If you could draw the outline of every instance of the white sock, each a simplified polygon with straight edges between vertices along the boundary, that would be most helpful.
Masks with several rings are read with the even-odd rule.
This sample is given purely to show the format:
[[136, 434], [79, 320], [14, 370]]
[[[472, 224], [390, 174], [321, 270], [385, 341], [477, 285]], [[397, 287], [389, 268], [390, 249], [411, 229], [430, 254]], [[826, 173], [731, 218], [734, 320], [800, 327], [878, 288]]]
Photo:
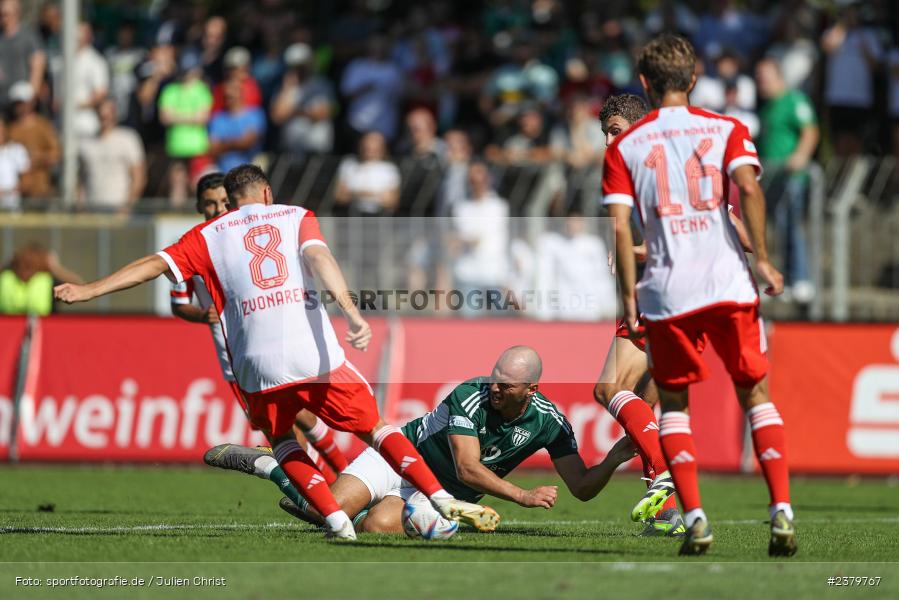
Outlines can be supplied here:
[[345, 523], [351, 522], [347, 514], [342, 510], [338, 510], [324, 518], [330, 530], [334, 532], [338, 531], [344, 527]]
[[309, 429], [303, 429], [303, 432], [309, 440], [311, 442], [317, 442], [328, 433], [328, 427], [320, 418], [313, 427]]
[[688, 512], [685, 516], [685, 527], [690, 528], [697, 519], [701, 518], [708, 523], [707, 517], [702, 508], [697, 508]]
[[777, 503], [770, 506], [769, 509], [769, 517], [772, 519], [777, 512], [782, 510], [785, 514], [788, 519], [792, 521], [794, 517], [793, 511], [791, 505], [788, 503]]
[[434, 500], [452, 500], [454, 497], [442, 488], [436, 492], [429, 497], [429, 499]]
[[254, 462], [254, 474], [263, 479], [268, 479], [272, 470], [278, 466], [277, 460], [271, 456], [265, 455], [257, 458]]

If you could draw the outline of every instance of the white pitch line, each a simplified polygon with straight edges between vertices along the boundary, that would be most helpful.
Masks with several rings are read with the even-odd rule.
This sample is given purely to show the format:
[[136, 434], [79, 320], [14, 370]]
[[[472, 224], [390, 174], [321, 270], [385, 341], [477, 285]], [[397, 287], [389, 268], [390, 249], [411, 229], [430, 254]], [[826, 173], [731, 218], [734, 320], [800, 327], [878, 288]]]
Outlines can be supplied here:
[[[272, 522], [263, 524], [236, 523], [178, 524], [170, 524], [164, 523], [127, 526], [97, 527], [58, 527], [0, 526], [0, 534], [29, 533], [98, 534], [135, 533], [162, 531], [190, 531], [203, 530], [248, 531], [264, 529], [299, 531], [308, 531], [310, 526], [287, 522]], [[501, 524], [512, 526], [527, 526], [531, 527], [546, 526], [619, 525], [622, 520], [508, 520]], [[899, 517], [878, 517], [874, 518], [854, 518], [840, 519], [816, 518], [796, 519], [796, 524], [849, 524], [880, 523], [899, 523]], [[746, 519], [748, 520], [716, 520], [711, 522], [717, 525], [756, 526], [762, 524], [763, 520]]]

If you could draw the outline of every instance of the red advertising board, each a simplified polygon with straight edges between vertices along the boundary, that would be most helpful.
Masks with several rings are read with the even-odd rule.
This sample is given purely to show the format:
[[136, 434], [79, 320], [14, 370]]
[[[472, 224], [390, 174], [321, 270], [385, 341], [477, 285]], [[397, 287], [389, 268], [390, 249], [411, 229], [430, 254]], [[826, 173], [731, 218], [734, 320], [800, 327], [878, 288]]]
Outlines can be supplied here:
[[[251, 430], [243, 413], [221, 375], [208, 329], [174, 319], [146, 317], [54, 317], [41, 320], [39, 332], [33, 339], [28, 381], [20, 410], [17, 444], [21, 460], [89, 460], [150, 462], [161, 461], [199, 461], [207, 448], [225, 442], [254, 444], [264, 442], [260, 434]], [[375, 373], [379, 360], [377, 346], [366, 353], [347, 351], [362, 372]]]
[[[601, 460], [623, 431], [607, 411], [593, 400], [593, 380], [599, 376], [611, 338], [611, 324], [567, 324], [550, 336], [546, 329], [560, 324], [505, 321], [454, 322], [423, 320], [408, 320], [393, 331], [391, 347], [401, 349], [391, 358], [403, 364], [392, 381], [401, 381], [398, 392], [385, 410], [386, 419], [397, 424], [402, 424], [432, 409], [460, 382], [468, 378], [489, 374], [501, 351], [514, 344], [534, 345], [542, 356], [545, 377], [539, 388], [566, 415], [574, 430], [583, 457], [589, 465]], [[743, 417], [736, 400], [732, 385], [719, 359], [710, 348], [705, 355], [712, 372], [711, 378], [691, 391], [692, 422], [701, 466], [706, 469], [723, 470], [739, 470], [742, 449]], [[529, 459], [523, 466], [551, 467], [548, 455], [544, 452]], [[573, 335], [574, 327], [580, 339], [594, 337], [598, 342], [587, 348], [588, 344], [566, 342], [566, 335]], [[455, 377], [440, 377], [448, 371]], [[452, 364], [451, 372], [446, 366], [447, 362]]]
[[8, 456], [14, 409], [13, 405], [21, 345], [25, 331], [26, 321], [25, 317], [2, 316], [0, 320], [0, 460], [5, 460]]
[[800, 324], [778, 323], [771, 338], [770, 354], [773, 366], [770, 381], [772, 395], [780, 410], [787, 429], [788, 457], [792, 470], [802, 472], [899, 474], [899, 327], [895, 325], [872, 325]]

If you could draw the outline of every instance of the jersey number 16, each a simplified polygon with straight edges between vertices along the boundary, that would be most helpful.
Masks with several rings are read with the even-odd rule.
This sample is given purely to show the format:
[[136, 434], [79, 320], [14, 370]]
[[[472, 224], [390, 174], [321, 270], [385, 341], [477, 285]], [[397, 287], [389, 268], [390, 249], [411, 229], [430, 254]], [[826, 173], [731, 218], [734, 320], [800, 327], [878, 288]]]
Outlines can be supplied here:
[[[711, 164], [701, 164], [701, 158], [712, 148], [713, 142], [711, 138], [703, 138], [685, 164], [685, 172], [687, 184], [687, 194], [691, 205], [695, 210], [706, 211], [714, 210], [721, 204], [723, 197], [723, 183], [720, 171], [717, 167]], [[646, 167], [655, 170], [658, 202], [656, 212], [659, 217], [683, 215], [683, 207], [680, 203], [672, 202], [668, 174], [668, 163], [664, 145], [659, 144], [653, 146], [644, 163]], [[707, 177], [712, 179], [712, 197], [708, 199], [703, 199], [700, 184], [701, 180]]]

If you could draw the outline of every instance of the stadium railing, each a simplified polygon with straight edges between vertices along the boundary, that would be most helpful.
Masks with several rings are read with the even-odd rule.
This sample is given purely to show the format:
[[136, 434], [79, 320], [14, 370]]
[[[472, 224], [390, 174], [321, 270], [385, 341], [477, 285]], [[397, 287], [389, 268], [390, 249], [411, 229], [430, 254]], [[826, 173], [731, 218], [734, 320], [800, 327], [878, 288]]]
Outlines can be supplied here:
[[[765, 310], [775, 319], [809, 318], [813, 320], [898, 320], [899, 312], [899, 172], [895, 158], [862, 156], [833, 160], [810, 167], [808, 208], [804, 224], [811, 278], [817, 292], [807, 309], [791, 302], [771, 301]], [[157, 227], [172, 216], [163, 198], [141, 200], [138, 211], [128, 217], [104, 214], [40, 213], [17, 215], [0, 214], [0, 264], [6, 264], [16, 248], [34, 239], [57, 251], [64, 263], [89, 279], [105, 274], [114, 268], [155, 249]], [[573, 170], [559, 165], [521, 165], [493, 165], [493, 174], [498, 193], [509, 201], [512, 216], [531, 217], [565, 213], [568, 208], [580, 205], [586, 214], [603, 214], [599, 206], [599, 168]], [[399, 161], [403, 184], [398, 215], [405, 216], [394, 223], [378, 222], [380, 240], [391, 240], [391, 247], [378, 249], [383, 258], [376, 263], [378, 281], [399, 282], [412, 246], [428, 228], [428, 220], [440, 202], [445, 172], [440, 165], [407, 159]], [[325, 217], [340, 212], [334, 201], [335, 178], [342, 157], [279, 155], [266, 160], [276, 197], [287, 203], [303, 204]], [[112, 299], [105, 299], [87, 309], [92, 311], [149, 312], [153, 307], [152, 292], [133, 290]], [[347, 272], [361, 272], [372, 266], [365, 236], [351, 235], [336, 242]], [[772, 250], [776, 264], [783, 264], [784, 245], [774, 241], [772, 225]], [[184, 220], [194, 219], [189, 202], [179, 213]], [[768, 202], [772, 205], [782, 200], [769, 188]]]

